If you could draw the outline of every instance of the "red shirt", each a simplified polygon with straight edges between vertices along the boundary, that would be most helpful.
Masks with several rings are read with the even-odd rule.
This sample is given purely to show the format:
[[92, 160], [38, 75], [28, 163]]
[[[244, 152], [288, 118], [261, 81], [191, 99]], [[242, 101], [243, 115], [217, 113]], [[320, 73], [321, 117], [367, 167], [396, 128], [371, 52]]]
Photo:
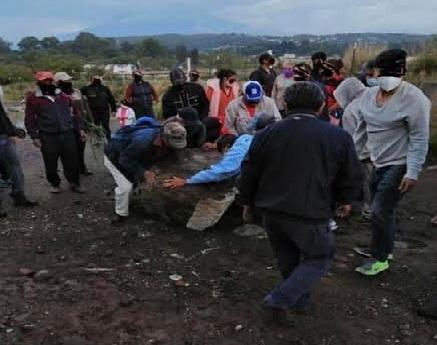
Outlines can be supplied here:
[[248, 110], [249, 117], [253, 118], [255, 116], [256, 112], [256, 110], [257, 104], [246, 104], [247, 112]]

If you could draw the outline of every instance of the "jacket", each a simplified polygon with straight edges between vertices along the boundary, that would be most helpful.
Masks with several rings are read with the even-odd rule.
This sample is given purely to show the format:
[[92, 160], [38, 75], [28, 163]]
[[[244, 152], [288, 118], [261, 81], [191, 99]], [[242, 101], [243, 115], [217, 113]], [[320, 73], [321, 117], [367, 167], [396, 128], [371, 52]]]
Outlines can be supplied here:
[[31, 94], [26, 98], [25, 118], [24, 120], [26, 129], [31, 138], [34, 139], [38, 138], [40, 133], [58, 134], [66, 132], [72, 131], [78, 128], [83, 128], [83, 119], [81, 114], [77, 107], [74, 107], [71, 97], [63, 93], [58, 93], [54, 96], [44, 96], [39, 89]]
[[155, 163], [156, 155], [155, 147], [154, 143], [160, 132], [160, 125], [158, 121], [149, 117], [143, 117], [134, 125], [126, 126], [116, 132], [105, 147], [104, 152], [106, 156], [129, 181], [136, 183], [142, 181], [145, 171], [151, 167]]
[[340, 128], [331, 125], [320, 120], [308, 111], [303, 109], [296, 113], [289, 114], [285, 119], [256, 134], [254, 138], [247, 157], [242, 164], [242, 174], [240, 184], [241, 201], [246, 205], [252, 205], [265, 210], [283, 213], [296, 218], [315, 222], [326, 221], [333, 216], [332, 207], [334, 202], [349, 204], [359, 196], [362, 185], [362, 173], [360, 163], [354, 149], [353, 141], [349, 134]]
[[107, 86], [103, 85], [95, 85], [91, 84], [81, 88], [81, 92], [87, 102], [91, 112], [98, 113], [100, 112], [105, 113], [110, 111], [115, 112], [116, 110], [116, 103], [113, 95], [111, 91]]
[[262, 100], [257, 104], [255, 116], [250, 117], [248, 111], [244, 102], [243, 96], [240, 96], [229, 104], [226, 112], [225, 125], [227, 129], [228, 133], [236, 135], [245, 134], [254, 134], [254, 127], [252, 123], [257, 114], [264, 113], [271, 114], [277, 121], [281, 120], [281, 116], [277, 107], [272, 99], [268, 97], [264, 96]]
[[184, 108], [193, 108], [197, 110], [200, 119], [203, 119], [208, 116], [209, 104], [205, 91], [201, 85], [190, 82], [186, 82], [181, 86], [171, 86], [163, 96], [162, 101], [163, 117], [166, 119], [170, 117], [175, 116]]
[[249, 78], [250, 80], [254, 81], [258, 81], [262, 86], [266, 95], [271, 98], [274, 82], [276, 78], [276, 74], [273, 69], [268, 72], [263, 68], [260, 66], [259, 68], [252, 72]]
[[188, 184], [203, 184], [213, 182], [220, 182], [224, 180], [238, 176], [241, 169], [241, 164], [248, 151], [253, 138], [253, 135], [244, 134], [239, 137], [228, 151], [224, 155], [221, 161], [213, 165], [207, 169], [201, 171], [186, 180]]
[[12, 137], [16, 136], [16, 129], [14, 125], [12, 123], [5, 110], [2, 102], [0, 100], [0, 136]]

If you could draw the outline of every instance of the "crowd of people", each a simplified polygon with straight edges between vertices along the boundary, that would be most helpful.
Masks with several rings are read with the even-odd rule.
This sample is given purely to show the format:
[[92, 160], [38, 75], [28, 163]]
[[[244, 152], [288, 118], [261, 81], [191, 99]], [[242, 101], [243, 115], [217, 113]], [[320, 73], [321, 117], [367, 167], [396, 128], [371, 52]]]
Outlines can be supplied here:
[[[145, 80], [142, 71], [135, 71], [118, 110], [114, 97], [100, 76], [93, 77], [90, 84], [78, 90], [74, 90], [71, 76], [64, 72], [53, 73], [45, 71], [36, 73], [36, 90], [26, 98], [25, 127], [35, 146], [41, 150], [51, 194], [61, 192], [58, 171], [58, 159], [62, 164], [65, 178], [73, 192], [84, 193], [79, 179], [90, 174], [84, 159], [86, 136], [85, 112], [89, 112], [94, 124], [102, 126], [108, 142], [104, 150], [104, 164], [116, 182], [114, 225], [124, 221], [129, 217], [129, 200], [134, 186], [143, 182], [153, 187], [159, 181], [153, 167], [159, 160], [171, 157], [173, 152], [188, 147], [195, 147], [223, 152], [222, 160], [188, 178], [174, 177], [161, 182], [164, 188], [174, 189], [186, 186], [235, 179], [244, 221], [250, 222], [255, 214], [260, 215], [274, 251], [283, 282], [264, 298], [264, 307], [275, 312], [309, 309], [312, 289], [331, 268], [335, 250], [333, 232], [336, 226], [334, 217], [348, 217], [356, 200], [362, 203], [361, 215], [371, 222], [372, 232], [368, 248], [359, 248], [358, 252], [367, 258], [355, 271], [370, 277], [389, 269], [392, 260], [396, 230], [396, 210], [403, 196], [415, 188], [428, 151], [431, 103], [421, 90], [404, 80], [407, 54], [404, 50], [386, 50], [364, 65], [360, 75], [346, 78], [342, 59], [329, 58], [321, 51], [312, 55], [312, 65], [283, 60], [279, 74], [274, 57], [267, 53], [260, 56], [259, 66], [245, 83], [240, 84], [236, 72], [230, 69], [222, 69], [203, 87], [199, 82], [201, 75], [196, 69], [191, 72], [188, 80], [182, 68], [175, 68], [170, 73], [171, 85], [161, 98], [151, 83]], [[24, 194], [24, 178], [14, 143], [18, 131], [8, 118], [5, 109], [0, 106], [0, 166], [3, 179], [10, 181], [12, 188], [11, 196], [16, 206], [37, 206]], [[112, 135], [109, 124], [111, 113], [115, 113], [121, 128]], [[156, 118], [153, 105], [161, 99], [163, 122]], [[425, 315], [437, 316], [437, 300], [429, 309], [420, 311]], [[7, 212], [0, 208], [0, 216], [5, 217]]]

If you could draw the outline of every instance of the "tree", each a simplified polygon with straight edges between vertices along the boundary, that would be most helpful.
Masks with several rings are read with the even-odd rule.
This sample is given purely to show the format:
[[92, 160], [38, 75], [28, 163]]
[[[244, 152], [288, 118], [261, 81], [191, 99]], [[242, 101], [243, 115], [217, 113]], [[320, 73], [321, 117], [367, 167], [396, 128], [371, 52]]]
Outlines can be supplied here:
[[161, 56], [165, 56], [167, 52], [167, 50], [158, 40], [151, 38], [145, 38], [140, 44], [138, 48], [138, 50], [139, 54], [144, 55], [144, 56], [153, 58]]
[[176, 58], [178, 63], [181, 63], [185, 61], [188, 55], [187, 49], [185, 45], [183, 44], [176, 46]]
[[41, 45], [40, 46], [40, 42], [36, 37], [32, 36], [26, 36], [28, 37], [24, 37], [18, 44], [18, 48], [19, 47], [21, 51], [34, 51], [40, 49]]
[[60, 41], [55, 37], [44, 37], [40, 42], [41, 47], [46, 50], [55, 50], [59, 48], [60, 46]]
[[11, 43], [6, 41], [2, 38], [0, 36], [0, 53], [8, 53], [12, 50], [10, 49]]
[[76, 37], [70, 44], [73, 53], [77, 53], [79, 55], [87, 56], [101, 53], [103, 50], [108, 48], [112, 44], [108, 40], [102, 39], [91, 33], [85, 32], [80, 32]]
[[191, 49], [190, 55], [192, 62], [193, 66], [198, 66], [200, 62], [199, 51], [197, 48], [192, 50]]

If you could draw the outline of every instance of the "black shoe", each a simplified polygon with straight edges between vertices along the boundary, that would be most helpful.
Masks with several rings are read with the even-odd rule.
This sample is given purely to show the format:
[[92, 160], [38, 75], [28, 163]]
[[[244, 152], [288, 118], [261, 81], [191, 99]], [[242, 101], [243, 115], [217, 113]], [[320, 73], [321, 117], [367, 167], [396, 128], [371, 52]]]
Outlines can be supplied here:
[[121, 223], [125, 221], [128, 217], [126, 216], [121, 216], [117, 214], [111, 219], [111, 224], [114, 225], [120, 224]]
[[38, 202], [30, 201], [24, 194], [21, 194], [17, 195], [11, 195], [11, 196], [13, 200], [13, 205], [18, 207], [22, 206], [23, 207], [34, 207], [39, 205], [39, 203]]
[[82, 194], [86, 193], [85, 189], [79, 185], [77, 184], [71, 184], [70, 186], [70, 190], [75, 193]]
[[90, 171], [86, 169], [86, 170], [81, 171], [80, 174], [86, 176], [92, 176], [93, 174], [94, 173]]

